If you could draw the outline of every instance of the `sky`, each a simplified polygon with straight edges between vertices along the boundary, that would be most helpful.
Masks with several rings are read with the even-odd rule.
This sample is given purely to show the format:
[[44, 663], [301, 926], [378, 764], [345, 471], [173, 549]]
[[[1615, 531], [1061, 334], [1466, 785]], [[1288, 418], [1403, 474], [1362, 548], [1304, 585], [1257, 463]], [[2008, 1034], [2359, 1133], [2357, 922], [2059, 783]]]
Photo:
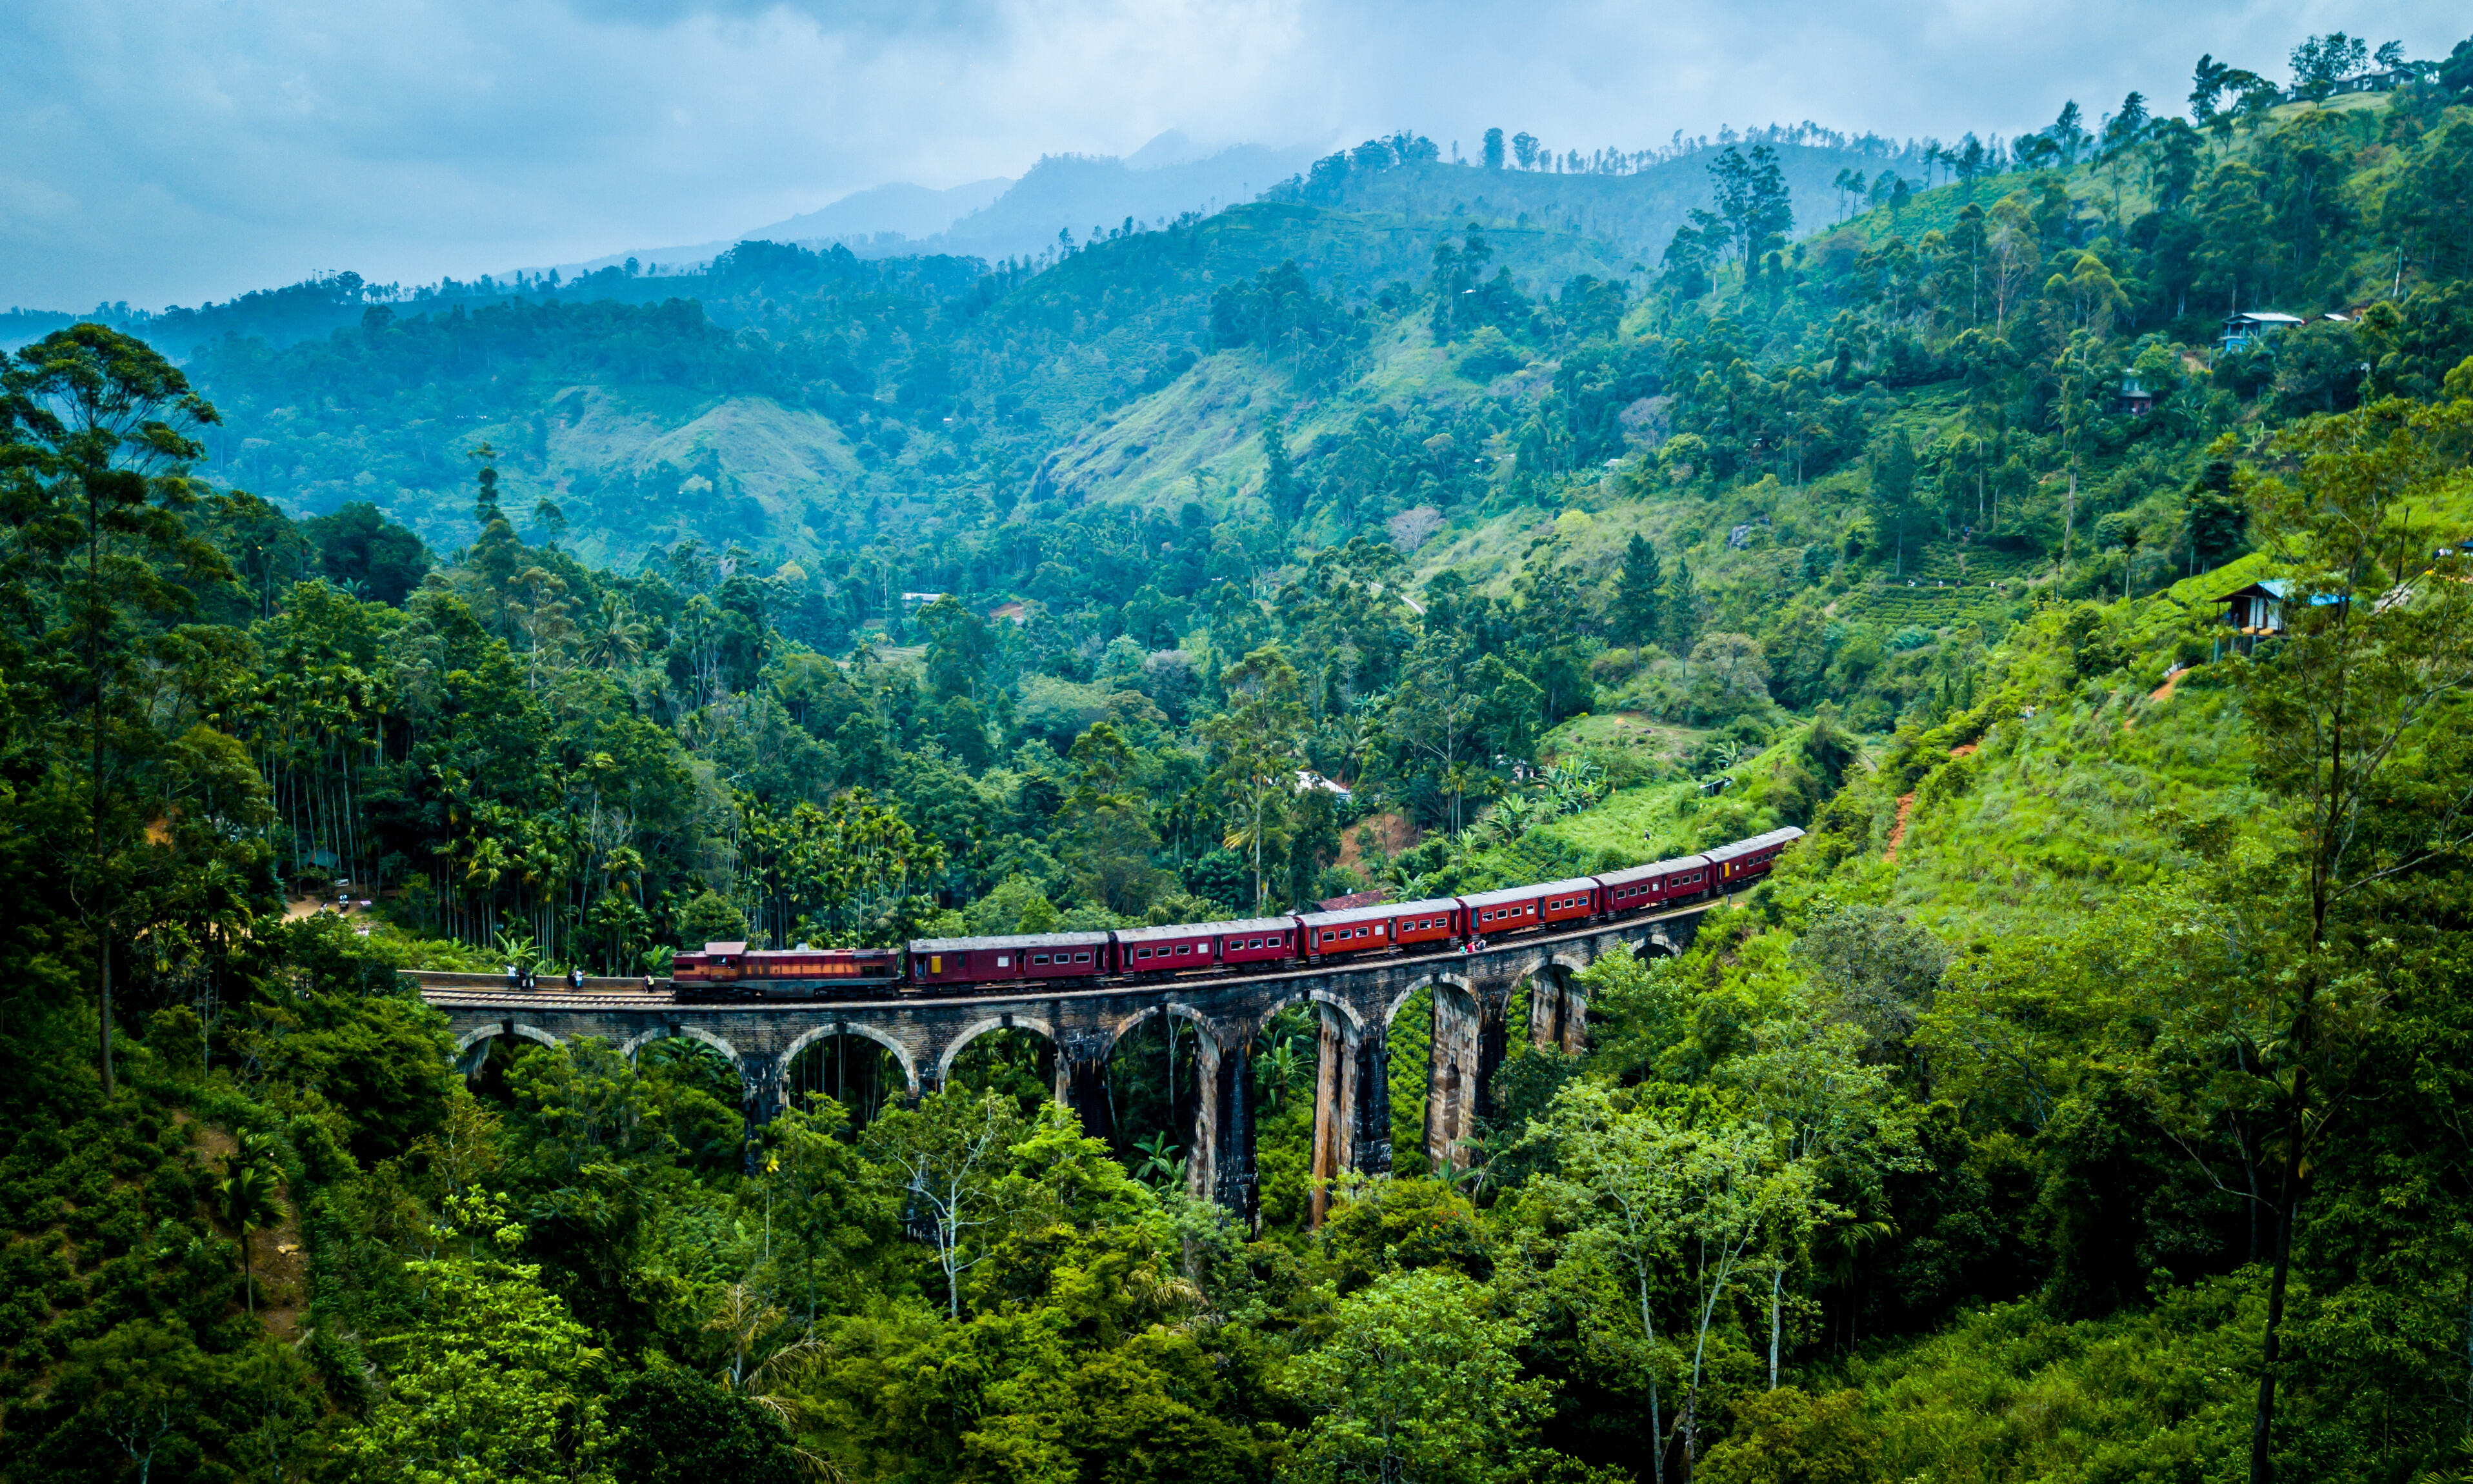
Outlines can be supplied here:
[[1530, 131], [1555, 149], [1650, 148], [1674, 134], [1804, 119], [1898, 136], [2033, 130], [2071, 97], [2097, 115], [2136, 88], [2176, 112], [2201, 52], [2282, 79], [2286, 52], [2306, 35], [2341, 30], [2439, 58], [2473, 28], [2461, 0], [2084, 0], [2027, 6], [1932, 0], [1531, 0], [1527, 3], [1125, 3], [1121, 0], [0, 0], [0, 307], [191, 304], [348, 268], [374, 282], [416, 282], [729, 236], [889, 180], [942, 186], [1021, 172], [1044, 153], [1129, 154], [1171, 127], [1201, 140], [1318, 146], [1409, 128], [1473, 156], [1485, 127]]

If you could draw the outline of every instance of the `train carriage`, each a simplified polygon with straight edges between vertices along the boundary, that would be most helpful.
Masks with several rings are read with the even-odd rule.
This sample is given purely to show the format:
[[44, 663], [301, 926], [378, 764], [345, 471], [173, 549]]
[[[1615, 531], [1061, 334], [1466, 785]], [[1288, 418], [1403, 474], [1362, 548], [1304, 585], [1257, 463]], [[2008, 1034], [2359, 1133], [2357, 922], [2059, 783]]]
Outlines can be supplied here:
[[1706, 855], [1690, 855], [1603, 874], [1597, 876], [1604, 911], [1608, 916], [1618, 916], [1698, 898], [1711, 890], [1716, 867]]
[[1801, 828], [1789, 826], [1743, 840], [1714, 848], [1704, 853], [1717, 869], [1716, 887], [1729, 890], [1747, 884], [1769, 873], [1786, 847], [1806, 834]]
[[1315, 959], [1447, 943], [1461, 934], [1457, 903], [1446, 898], [1404, 903], [1384, 903], [1367, 907], [1299, 915], [1294, 919], [1307, 958]]
[[921, 987], [965, 986], [988, 983], [1093, 979], [1114, 971], [1111, 933], [1090, 932], [939, 940], [914, 940], [909, 945], [910, 982]]
[[1458, 898], [1472, 935], [1481, 937], [1566, 922], [1585, 920], [1597, 912], [1598, 892], [1596, 880], [1589, 878], [1575, 878], [1466, 896]]
[[1114, 934], [1116, 946], [1116, 971], [1139, 977], [1155, 976], [1208, 968], [1277, 963], [1295, 956], [1298, 928], [1293, 919], [1278, 918], [1119, 929]]

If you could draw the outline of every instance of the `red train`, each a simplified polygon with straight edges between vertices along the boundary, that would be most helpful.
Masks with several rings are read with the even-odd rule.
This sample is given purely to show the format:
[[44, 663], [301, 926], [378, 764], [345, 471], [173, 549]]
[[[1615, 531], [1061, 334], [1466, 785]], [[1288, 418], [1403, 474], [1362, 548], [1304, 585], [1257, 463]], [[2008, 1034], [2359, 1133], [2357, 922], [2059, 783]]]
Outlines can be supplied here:
[[1789, 826], [1695, 854], [1587, 876], [1470, 895], [1281, 917], [1044, 935], [911, 941], [904, 949], [750, 950], [744, 943], [714, 943], [674, 959], [673, 984], [690, 993], [772, 998], [828, 997], [893, 984], [919, 991], [963, 990], [1036, 981], [1076, 986], [1161, 981], [1185, 973], [1308, 965], [1370, 953], [1438, 951], [1476, 941], [1656, 910], [1742, 887], [1770, 873], [1783, 850], [1806, 832]]

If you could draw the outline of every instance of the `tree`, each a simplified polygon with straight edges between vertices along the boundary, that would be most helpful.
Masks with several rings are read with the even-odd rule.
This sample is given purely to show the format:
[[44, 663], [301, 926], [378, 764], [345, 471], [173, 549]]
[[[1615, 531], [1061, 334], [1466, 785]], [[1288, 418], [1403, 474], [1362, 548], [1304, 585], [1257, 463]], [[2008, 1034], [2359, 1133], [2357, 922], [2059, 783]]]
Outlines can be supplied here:
[[1294, 669], [1276, 644], [1257, 649], [1222, 672], [1221, 682], [1229, 697], [1229, 706], [1204, 726], [1203, 732], [1214, 757], [1213, 780], [1228, 794], [1237, 812], [1224, 842], [1230, 849], [1249, 848], [1254, 868], [1256, 910], [1262, 908], [1264, 882], [1264, 845], [1273, 808], [1296, 790], [1295, 775], [1301, 758], [1299, 741], [1307, 721]]
[[2340, 32], [2321, 36], [2312, 36], [2293, 47], [2289, 57], [2296, 92], [2306, 98], [2318, 101], [2328, 96], [2340, 83], [2366, 69], [2369, 52], [2366, 41]]
[[1692, 696], [1694, 708], [1707, 716], [1722, 719], [1766, 711], [1771, 703], [1767, 661], [1758, 641], [1745, 634], [1713, 632], [1702, 636], [1694, 645], [1688, 659], [1693, 674]]
[[1263, 497], [1270, 506], [1275, 518], [1285, 524], [1291, 524], [1303, 515], [1304, 491], [1294, 473], [1293, 466], [1279, 419], [1266, 415], [1263, 423], [1263, 444], [1266, 467], [1262, 486]]
[[1501, 128], [1488, 128], [1482, 137], [1482, 168], [1492, 171], [1501, 171], [1504, 167], [1504, 133]]
[[1877, 535], [1884, 529], [1894, 553], [1894, 575], [1902, 577], [1904, 534], [1913, 509], [1916, 464], [1914, 452], [1906, 429], [1902, 426], [1885, 439], [1875, 456], [1868, 494]]
[[645, 1484], [702, 1484], [706, 1480], [726, 1479], [742, 1484], [798, 1484], [801, 1460], [778, 1421], [756, 1405], [677, 1367], [657, 1362], [649, 1370], [626, 1376], [611, 1395], [608, 1422], [616, 1443], [612, 1459], [620, 1477]]
[[1530, 1136], [1552, 1148], [1557, 1158], [1531, 1182], [1541, 1200], [1578, 1227], [1573, 1255], [1603, 1265], [1628, 1285], [1640, 1330], [1639, 1365], [1647, 1373], [1653, 1478], [1663, 1484], [1669, 1442], [1664, 1430], [1660, 1381], [1669, 1360], [1657, 1328], [1656, 1299], [1683, 1229], [1687, 1193], [1683, 1176], [1687, 1138], [1651, 1110], [1618, 1104], [1616, 1094], [1597, 1080], [1577, 1080], [1567, 1084]]
[[1791, 194], [1784, 180], [1775, 149], [1764, 143], [1753, 147], [1748, 156], [1729, 145], [1709, 166], [1718, 218], [1725, 224], [1728, 242], [1748, 281], [1752, 264], [1792, 230]]
[[1663, 572], [1661, 560], [1654, 544], [1640, 533], [1634, 533], [1626, 544], [1610, 610], [1611, 626], [1618, 637], [1636, 649], [1654, 642], [1663, 630]]
[[112, 1090], [112, 951], [146, 848], [143, 764], [161, 742], [135, 699], [147, 631], [195, 609], [195, 590], [228, 578], [228, 565], [184, 518], [200, 500], [189, 469], [205, 452], [194, 432], [221, 419], [174, 366], [146, 344], [97, 324], [80, 323], [18, 350], [0, 383], [0, 505], [19, 540], [7, 580], [31, 603], [48, 606], [56, 625], [45, 638], [74, 668], [75, 682], [58, 687], [63, 713], [84, 723], [86, 842], [70, 870], [70, 889], [92, 943], [99, 1030], [98, 1064], [107, 1095]]
[[1312, 1420], [1298, 1447], [1299, 1475], [1313, 1480], [1377, 1479], [1431, 1481], [1435, 1484], [1487, 1484], [1503, 1477], [1512, 1450], [1527, 1434], [1545, 1406], [1544, 1384], [1519, 1378], [1520, 1323], [1494, 1314], [1492, 1296], [1462, 1274], [1443, 1267], [1387, 1273], [1338, 1304], [1331, 1339], [1294, 1361], [1286, 1388]]
[[373, 504], [349, 501], [328, 515], [313, 517], [300, 523], [300, 530], [318, 553], [320, 570], [338, 586], [372, 600], [400, 608], [429, 570], [430, 561], [419, 538], [409, 530], [387, 520]]
[[915, 1108], [888, 1110], [867, 1127], [863, 1142], [870, 1161], [884, 1169], [906, 1207], [903, 1225], [930, 1246], [948, 1288], [948, 1317], [959, 1319], [964, 1279], [992, 1257], [1005, 1215], [1003, 1180], [1010, 1153], [1026, 1130], [1017, 1102], [995, 1090], [973, 1098], [958, 1090], [940, 1090], [924, 1096]]
[[1689, 562], [1678, 557], [1674, 574], [1668, 586], [1664, 605], [1666, 620], [1665, 636], [1668, 649], [1679, 656], [1689, 656], [1696, 642], [1700, 626], [1699, 601]]
[[485, 529], [502, 517], [499, 501], [499, 474], [495, 465], [500, 453], [486, 440], [466, 455], [478, 464], [474, 511], [474, 522]]
[[493, 1254], [521, 1242], [524, 1228], [507, 1221], [503, 1203], [476, 1197], [450, 1203], [448, 1236], [473, 1244], [474, 1256], [412, 1261], [405, 1272], [420, 1301], [417, 1324], [368, 1343], [389, 1370], [385, 1398], [344, 1439], [344, 1451], [366, 1473], [459, 1484], [609, 1482], [612, 1437], [603, 1398], [605, 1358], [561, 1300], [540, 1286], [540, 1268], [508, 1263]]
[[2064, 168], [2076, 167], [2078, 153], [2092, 137], [2083, 126], [2083, 113], [2074, 99], [2065, 103], [2054, 123], [2045, 131], [2045, 134], [2058, 147]]
[[2272, 659], [2243, 671], [2260, 783], [2283, 804], [2290, 830], [2283, 852], [2293, 891], [2277, 931], [2274, 970], [2251, 975], [2272, 998], [2261, 1008], [2255, 1063], [2277, 1110], [2281, 1165], [2273, 1200], [2275, 1236], [2251, 1443], [2251, 1481], [2266, 1484], [2273, 1472], [2272, 1434], [2294, 1228], [2314, 1150], [2338, 1107], [2381, 993], [2380, 896], [2473, 843], [2473, 761], [2461, 748], [2463, 703], [2473, 692], [2473, 592], [2463, 581], [2462, 559], [2419, 560], [2439, 542], [2434, 531], [2413, 525], [2413, 508], [2428, 511], [2473, 427], [2473, 401], [2461, 398], [2437, 407], [2388, 399], [2349, 415], [2303, 424], [2278, 439], [2279, 452], [2298, 465], [2296, 476], [2263, 481], [2256, 492], [2272, 547], [2292, 562], [2283, 610], [2290, 636]]

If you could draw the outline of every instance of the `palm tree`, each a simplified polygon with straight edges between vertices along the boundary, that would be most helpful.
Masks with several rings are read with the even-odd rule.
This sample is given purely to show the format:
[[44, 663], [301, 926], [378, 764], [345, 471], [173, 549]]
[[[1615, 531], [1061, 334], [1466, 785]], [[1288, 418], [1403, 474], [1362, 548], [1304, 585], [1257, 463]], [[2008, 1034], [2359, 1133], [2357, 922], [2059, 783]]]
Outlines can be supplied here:
[[225, 1159], [226, 1176], [215, 1187], [215, 1217], [239, 1235], [243, 1259], [246, 1303], [253, 1316], [253, 1273], [251, 1238], [253, 1233], [279, 1222], [283, 1211], [278, 1199], [279, 1176], [267, 1153], [245, 1129], [235, 1131], [234, 1151]]
[[597, 669], [610, 669], [633, 662], [642, 655], [648, 628], [615, 593], [604, 594], [597, 608], [585, 617], [578, 632], [579, 653], [584, 662]]
[[1135, 1169], [1136, 1178], [1155, 1186], [1169, 1185], [1181, 1180], [1186, 1162], [1180, 1153], [1180, 1146], [1168, 1141], [1165, 1133], [1162, 1132], [1135, 1141], [1134, 1149], [1141, 1157]]
[[820, 1344], [811, 1331], [785, 1338], [782, 1327], [787, 1317], [781, 1308], [766, 1304], [743, 1281], [723, 1288], [719, 1304], [703, 1328], [723, 1336], [729, 1354], [715, 1379], [727, 1390], [746, 1398], [775, 1414], [787, 1428], [795, 1426], [801, 1404], [788, 1388], [820, 1352]]
[[1304, 1057], [1300, 1054], [1294, 1041], [1283, 1039], [1260, 1059], [1267, 1077], [1266, 1098], [1273, 1113], [1281, 1111], [1288, 1098], [1309, 1074]]

